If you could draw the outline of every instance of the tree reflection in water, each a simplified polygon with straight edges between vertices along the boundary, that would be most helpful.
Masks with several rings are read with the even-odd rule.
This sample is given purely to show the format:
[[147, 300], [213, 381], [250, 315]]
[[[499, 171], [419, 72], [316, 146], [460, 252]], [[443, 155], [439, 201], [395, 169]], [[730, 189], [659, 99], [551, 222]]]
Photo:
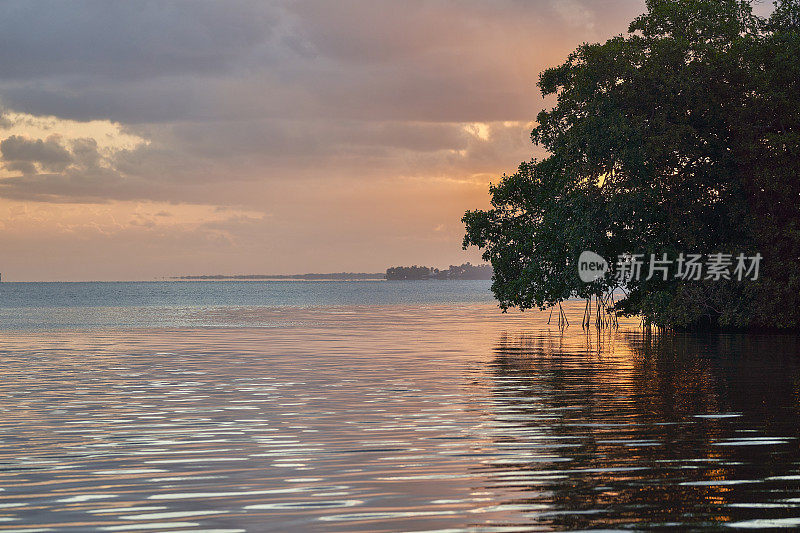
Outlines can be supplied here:
[[501, 335], [484, 376], [474, 382], [484, 400], [489, 440], [502, 459], [484, 461], [480, 467], [488, 481], [486, 489], [507, 491], [509, 497], [501, 505], [524, 513], [525, 524], [569, 529], [630, 526], [675, 529], [729, 525], [745, 527], [792, 526], [800, 514], [800, 481], [798, 445], [800, 398], [800, 353], [797, 336], [646, 334], [639, 331], [615, 332], [593, 330], [579, 336], [568, 330], [566, 334]]

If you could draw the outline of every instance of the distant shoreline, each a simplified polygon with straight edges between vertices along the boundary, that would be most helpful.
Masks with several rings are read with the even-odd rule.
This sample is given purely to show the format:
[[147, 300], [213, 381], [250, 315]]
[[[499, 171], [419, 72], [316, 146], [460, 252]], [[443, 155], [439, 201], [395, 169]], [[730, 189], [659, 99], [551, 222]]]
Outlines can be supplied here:
[[287, 280], [314, 281], [329, 281], [404, 280], [487, 280], [492, 278], [493, 271], [490, 264], [474, 265], [468, 262], [459, 266], [453, 265], [446, 269], [442, 270], [425, 266], [415, 266], [407, 267], [401, 266], [388, 268], [385, 272], [377, 273], [353, 272], [290, 274], [279, 275], [269, 274], [250, 274], [228, 275], [218, 274], [173, 276], [165, 279], [169, 280], [190, 281], [273, 281]]
[[274, 281], [285, 280], [293, 280], [320, 281], [329, 280], [333, 281], [366, 280], [385, 280], [386, 276], [385, 273], [333, 273], [323, 274], [311, 273], [309, 274], [281, 275], [202, 275], [174, 276], [168, 279], [173, 280], [200, 281], [232, 280], [239, 281], [259, 281], [270, 280]]

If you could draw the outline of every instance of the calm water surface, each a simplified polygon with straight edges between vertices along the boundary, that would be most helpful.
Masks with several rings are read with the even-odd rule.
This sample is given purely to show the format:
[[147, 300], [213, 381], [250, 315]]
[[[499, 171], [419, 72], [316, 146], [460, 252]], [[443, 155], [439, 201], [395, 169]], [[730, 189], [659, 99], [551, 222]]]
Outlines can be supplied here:
[[[666, 530], [800, 527], [800, 345], [794, 336], [712, 335], [647, 335], [630, 322], [617, 331], [585, 333], [578, 325], [583, 308], [577, 302], [566, 307], [574, 325], [561, 332], [543, 313], [500, 314], [484, 295], [488, 284], [356, 284], [343, 306], [322, 295], [327, 289], [347, 293], [347, 284], [330, 289], [283, 282], [278, 288], [246, 284], [264, 296], [260, 301], [241, 287], [224, 289], [210, 282], [198, 287], [94, 287], [67, 297], [55, 287], [3, 287], [0, 401], [0, 531], [431, 531]], [[240, 298], [196, 294], [204, 290], [247, 293]], [[24, 291], [39, 297], [24, 305]]]

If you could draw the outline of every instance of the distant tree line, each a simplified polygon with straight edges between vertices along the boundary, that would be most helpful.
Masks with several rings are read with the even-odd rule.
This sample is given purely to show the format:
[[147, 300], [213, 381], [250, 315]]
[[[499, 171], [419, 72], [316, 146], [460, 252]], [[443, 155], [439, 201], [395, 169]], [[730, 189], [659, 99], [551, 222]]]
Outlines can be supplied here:
[[285, 275], [254, 274], [240, 275], [195, 275], [177, 276], [170, 278], [177, 280], [313, 280], [406, 280], [441, 279], [490, 280], [493, 273], [491, 265], [473, 265], [468, 262], [459, 266], [450, 265], [448, 269], [441, 270], [424, 266], [401, 266], [388, 268], [385, 273], [354, 273], [350, 272], [328, 273], [316, 273]]
[[171, 279], [188, 280], [380, 280], [384, 279], [384, 273], [359, 273], [341, 272], [339, 273], [317, 273], [286, 275], [196, 275], [174, 277]]
[[441, 270], [437, 268], [413, 265], [414, 266], [401, 266], [388, 268], [386, 272], [385, 279], [390, 280], [415, 280], [438, 279], [481, 280], [488, 280], [492, 278], [493, 272], [492, 266], [487, 264], [481, 265], [473, 265], [468, 262], [458, 266], [454, 265], [450, 265], [448, 269]]

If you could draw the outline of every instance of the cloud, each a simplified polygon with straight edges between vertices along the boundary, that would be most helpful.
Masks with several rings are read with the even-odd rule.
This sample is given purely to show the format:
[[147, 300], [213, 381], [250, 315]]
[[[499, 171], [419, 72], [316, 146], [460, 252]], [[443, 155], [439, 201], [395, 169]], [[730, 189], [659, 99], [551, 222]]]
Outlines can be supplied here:
[[7, 172], [20, 172], [22, 176], [13, 176], [0, 179], [0, 195], [9, 198], [45, 201], [84, 201], [91, 199], [103, 201], [114, 198], [122, 191], [129, 189], [129, 184], [114, 166], [114, 151], [100, 152], [96, 140], [91, 138], [72, 139], [65, 143], [63, 137], [53, 134], [44, 139], [34, 139], [19, 135], [12, 135], [0, 141], [0, 161]]
[[4, 80], [23, 81], [58, 77], [78, 86], [82, 80], [99, 79], [121, 82], [164, 76], [199, 75], [229, 71], [246, 59], [249, 52], [268, 41], [281, 11], [256, 1], [236, 1], [223, 4], [207, 1], [159, 3], [107, 2], [103, 0], [79, 1], [68, 4], [54, 0], [34, 2], [20, 1], [4, 2], [4, 15], [0, 20], [0, 47], [7, 52], [0, 56], [0, 69]]
[[8, 175], [0, 180], [0, 197], [51, 202], [103, 202], [111, 200], [146, 200], [204, 204], [212, 200], [222, 205], [246, 205], [251, 208], [266, 204], [265, 194], [285, 182], [308, 181], [322, 187], [337, 180], [348, 180], [351, 187], [358, 183], [421, 177], [485, 181], [500, 169], [528, 158], [531, 152], [529, 134], [532, 124], [525, 122], [496, 122], [483, 124], [390, 122], [322, 123], [312, 131], [306, 131], [303, 122], [290, 122], [281, 125], [254, 123], [238, 130], [230, 124], [213, 124], [159, 131], [150, 143], [143, 142], [132, 148], [100, 147], [94, 138], [81, 138], [59, 141], [12, 137], [0, 142], [0, 146], [24, 144], [27, 148], [43, 145], [60, 154], [60, 160], [69, 160], [57, 172], [40, 164], [21, 167], [29, 161], [14, 160], [4, 153], [3, 162]]
[[6, 111], [0, 106], [0, 129], [8, 129], [13, 124], [12, 120], [8, 116]]
[[0, 152], [4, 161], [11, 163], [12, 168], [25, 168], [29, 174], [35, 162], [43, 169], [49, 171], [60, 171], [73, 161], [72, 156], [60, 143], [60, 138], [56, 135], [50, 136], [46, 140], [38, 139], [30, 139], [17, 135], [13, 135], [0, 142]]
[[8, 2], [0, 23], [0, 47], [7, 52], [0, 56], [0, 92], [7, 107], [36, 115], [47, 114], [79, 120], [102, 119], [132, 123], [262, 118], [406, 119], [448, 121], [516, 120], [533, 116], [536, 77], [555, 51], [562, 54], [589, 37], [605, 38], [613, 21], [614, 31], [624, 31], [626, 16], [641, 10], [641, 1], [612, 0], [601, 3], [585, 0], [542, 0], [527, 2], [508, 0], [487, 4], [475, 1], [457, 3], [433, 1], [409, 4], [385, 1], [299, 2], [186, 2], [138, 4], [126, 2]]

